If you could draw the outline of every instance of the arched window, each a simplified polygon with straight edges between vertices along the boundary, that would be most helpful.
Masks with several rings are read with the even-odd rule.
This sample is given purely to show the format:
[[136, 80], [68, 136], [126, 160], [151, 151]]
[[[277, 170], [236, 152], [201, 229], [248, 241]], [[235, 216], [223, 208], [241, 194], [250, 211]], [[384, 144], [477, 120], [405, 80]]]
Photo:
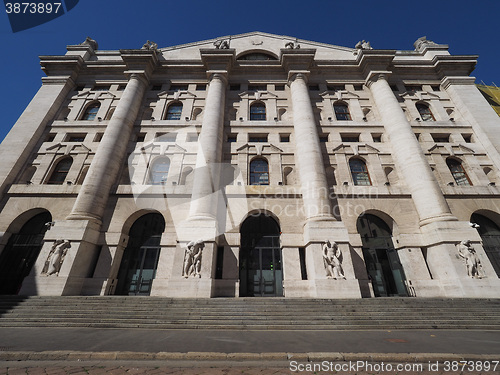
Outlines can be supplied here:
[[491, 263], [498, 277], [500, 277], [500, 229], [497, 224], [488, 218], [478, 213], [474, 213], [471, 217], [470, 222], [478, 225], [477, 229], [480, 235], [483, 242], [483, 247], [485, 251], [487, 256]]
[[254, 159], [250, 164], [250, 185], [269, 185], [269, 170], [267, 161], [264, 159]]
[[418, 103], [417, 102], [416, 107], [421, 117], [422, 121], [435, 121], [435, 119], [428, 105], [427, 105], [423, 103]]
[[47, 184], [55, 184], [59, 185], [63, 184], [70, 169], [72, 164], [73, 160], [70, 156], [59, 161], [56, 165], [48, 181], [47, 180]]
[[264, 104], [260, 102], [251, 105], [250, 110], [250, 120], [253, 121], [265, 121], [266, 119], [266, 108]]
[[349, 160], [349, 164], [354, 185], [367, 186], [371, 185], [371, 181], [369, 175], [365, 162], [360, 159], [354, 158]]
[[158, 185], [165, 184], [167, 179], [170, 165], [170, 160], [164, 156], [163, 158], [159, 158], [154, 161], [150, 169], [149, 176], [149, 184], [154, 185]]
[[457, 160], [452, 158], [448, 158], [446, 161], [449, 168], [457, 185], [462, 186], [471, 186], [472, 184], [463, 167], [461, 163]]
[[96, 117], [100, 107], [100, 103], [94, 103], [90, 105], [89, 105], [86, 110], [82, 118], [82, 120], [86, 120], [91, 121], [95, 120]]
[[182, 110], [183, 106], [182, 103], [177, 102], [170, 105], [167, 110], [167, 114], [166, 119], [169, 120], [180, 120], [181, 118]]
[[334, 109], [335, 115], [337, 120], [343, 121], [347, 120], [348, 121], [352, 120], [349, 111], [348, 107], [345, 103], [339, 102], [338, 102], [334, 104]]

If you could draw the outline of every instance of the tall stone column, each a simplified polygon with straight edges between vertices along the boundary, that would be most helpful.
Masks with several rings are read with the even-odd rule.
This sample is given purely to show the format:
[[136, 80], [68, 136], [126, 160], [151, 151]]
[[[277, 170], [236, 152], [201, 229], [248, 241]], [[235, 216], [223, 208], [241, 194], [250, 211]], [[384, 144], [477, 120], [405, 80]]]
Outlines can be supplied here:
[[329, 192], [318, 134], [310, 99], [306, 75], [303, 73], [297, 73], [291, 77], [290, 85], [293, 111], [293, 120], [296, 143], [296, 162], [298, 166], [301, 184], [301, 190], [303, 198], [305, 216], [307, 221], [324, 219], [333, 220], [332, 210], [329, 198]]
[[189, 220], [217, 220], [217, 196], [222, 147], [224, 110], [225, 106], [225, 94], [227, 83], [227, 79], [223, 73], [215, 73], [211, 75], [206, 100], [201, 132], [199, 137], [197, 159], [193, 185], [192, 198], [191, 202]]
[[404, 177], [407, 186], [410, 192], [419, 216], [421, 226], [436, 221], [450, 221], [457, 220], [451, 213], [450, 209], [433, 174], [424, 154], [416, 138], [410, 125], [390, 87], [385, 74], [375, 74], [367, 83], [372, 93], [375, 103], [380, 114], [393, 151], [393, 157], [396, 165]]
[[138, 114], [148, 82], [144, 72], [133, 72], [111, 119], [105, 131], [72, 210], [67, 220], [92, 220], [100, 223], [104, 212], [112, 185], [116, 182], [125, 157], [129, 139], [131, 135], [133, 124]]

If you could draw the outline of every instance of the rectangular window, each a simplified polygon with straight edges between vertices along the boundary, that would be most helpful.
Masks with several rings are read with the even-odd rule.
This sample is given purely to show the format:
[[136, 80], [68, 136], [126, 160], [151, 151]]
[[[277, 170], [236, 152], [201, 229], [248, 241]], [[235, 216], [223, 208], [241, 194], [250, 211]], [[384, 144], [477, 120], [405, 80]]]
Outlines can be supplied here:
[[420, 137], [420, 133], [415, 133], [415, 136], [418, 141]]
[[398, 89], [397, 85], [391, 84], [393, 85], [390, 85], [392, 91], [399, 92], [399, 87]]
[[233, 143], [237, 142], [237, 135], [235, 134], [229, 134], [227, 138], [227, 142], [232, 143]]
[[319, 91], [319, 85], [315, 84], [317, 85], [309, 85], [309, 90], [312, 91]]
[[262, 85], [248, 85], [248, 91], [266, 91], [267, 89], [267, 85], [263, 84], [265, 85], [260, 84]]
[[98, 85], [94, 86], [94, 91], [109, 91], [110, 89], [110, 85]]
[[354, 90], [357, 91], [363, 91], [363, 85], [354, 85]]
[[231, 84], [230, 86], [230, 90], [233, 91], [239, 91], [240, 89], [240, 84]]
[[249, 142], [258, 143], [264, 143], [268, 142], [268, 135], [249, 135]]
[[188, 85], [186, 84], [175, 84], [170, 86], [169, 91], [187, 91], [188, 89]]
[[422, 91], [422, 85], [405, 85], [405, 88], [407, 92], [413, 92]]
[[285, 143], [290, 142], [290, 135], [288, 134], [281, 134], [280, 137], [280, 142]]
[[162, 87], [162, 85], [153, 85], [152, 87], [152, 91], [161, 91]]
[[275, 85], [275, 91], [284, 91], [285, 89], [285, 85]]
[[144, 142], [146, 134], [144, 133], [139, 133], [136, 138], [136, 142]]
[[76, 89], [76, 91], [80, 91], [79, 92], [84, 90], [85, 88], [85, 86], [78, 86]]
[[217, 246], [216, 265], [215, 279], [222, 279], [223, 277], [223, 264], [224, 252], [224, 248], [223, 246], [219, 246], [218, 248]]
[[306, 258], [305, 249], [305, 248], [299, 248], [299, 258], [301, 274], [301, 279], [303, 280], [307, 280]]
[[187, 136], [187, 142], [197, 142], [198, 140], [199, 135], [196, 133], [189, 133]]
[[85, 139], [86, 134], [68, 134], [66, 140], [68, 142], [83, 142]]
[[100, 142], [102, 140], [103, 134], [104, 133], [96, 133], [95, 137], [94, 138], [94, 142]]
[[378, 143], [382, 142], [381, 137], [381, 135], [379, 134], [372, 134], [372, 137], [373, 141]]
[[126, 86], [127, 85], [119, 85], [118, 87], [118, 91], [122, 91], [125, 90]]
[[465, 142], [468, 143], [472, 143], [472, 134], [462, 134], [463, 137]]
[[359, 135], [353, 134], [341, 134], [341, 138], [342, 142], [359, 142]]
[[431, 86], [432, 90], [437, 92], [441, 91], [440, 85], [433, 85]]
[[56, 134], [54, 133], [49, 133], [46, 138], [45, 141], [46, 142], [53, 142], [55, 138]]
[[206, 86], [208, 85], [205, 84], [197, 84], [196, 86], [196, 90], [199, 91], [204, 91], [206, 90]]
[[433, 139], [436, 143], [449, 143], [449, 134], [431, 134], [431, 135]]
[[320, 134], [319, 139], [321, 143], [325, 143], [328, 142], [328, 137], [329, 139], [328, 135], [321, 135]]

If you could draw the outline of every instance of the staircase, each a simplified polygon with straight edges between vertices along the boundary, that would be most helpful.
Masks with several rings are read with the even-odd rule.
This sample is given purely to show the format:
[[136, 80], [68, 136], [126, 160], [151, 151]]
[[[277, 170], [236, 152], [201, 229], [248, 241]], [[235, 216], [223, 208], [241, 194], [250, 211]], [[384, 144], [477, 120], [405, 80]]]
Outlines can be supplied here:
[[308, 330], [413, 329], [477, 329], [500, 330], [500, 299], [436, 299], [402, 298], [340, 299], [331, 300], [319, 299], [252, 298], [177, 299], [154, 297], [88, 296], [41, 297], [0, 296], [0, 327], [82, 327], [105, 328], [196, 329], [269, 330]]

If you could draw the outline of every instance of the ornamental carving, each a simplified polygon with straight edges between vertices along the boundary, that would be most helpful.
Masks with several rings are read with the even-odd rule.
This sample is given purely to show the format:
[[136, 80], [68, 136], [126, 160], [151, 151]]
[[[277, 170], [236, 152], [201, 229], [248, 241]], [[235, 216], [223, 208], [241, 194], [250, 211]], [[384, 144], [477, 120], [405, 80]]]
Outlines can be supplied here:
[[213, 44], [214, 45], [216, 49], [229, 49], [230, 47], [230, 40], [228, 39], [218, 39], [220, 40], [216, 40]]
[[374, 49], [371, 46], [369, 41], [361, 40], [355, 46], [356, 49], [359, 50], [369, 50]]
[[49, 276], [54, 275], [58, 276], [68, 250], [71, 246], [70, 241], [66, 240], [58, 239], [54, 243], [48, 256], [43, 269], [42, 274]]
[[345, 279], [344, 273], [342, 267], [342, 254], [341, 250], [335, 242], [330, 242], [328, 239], [323, 246], [323, 260], [325, 268], [326, 274], [327, 279]]
[[471, 240], [463, 240], [457, 245], [457, 249], [460, 257], [464, 259], [467, 273], [468, 277], [479, 279], [484, 278], [485, 274], [483, 269], [479, 258], [474, 248], [471, 244]]
[[183, 267], [183, 275], [185, 278], [192, 277], [201, 278], [201, 271], [202, 251], [205, 245], [203, 240], [198, 240], [196, 241], [192, 241], [187, 244], [185, 251]]
[[147, 40], [147, 42], [143, 45], [141, 49], [148, 50], [157, 51], [158, 47], [159, 46], [155, 43], [151, 41]]
[[98, 43], [96, 41], [89, 37], [86, 37], [85, 41], [80, 44], [81, 45], [89, 45], [93, 50], [97, 50], [98, 48]]
[[285, 44], [285, 48], [290, 49], [300, 49], [300, 44], [299, 44], [296, 42], [290, 42], [292, 41], [289, 42]]

